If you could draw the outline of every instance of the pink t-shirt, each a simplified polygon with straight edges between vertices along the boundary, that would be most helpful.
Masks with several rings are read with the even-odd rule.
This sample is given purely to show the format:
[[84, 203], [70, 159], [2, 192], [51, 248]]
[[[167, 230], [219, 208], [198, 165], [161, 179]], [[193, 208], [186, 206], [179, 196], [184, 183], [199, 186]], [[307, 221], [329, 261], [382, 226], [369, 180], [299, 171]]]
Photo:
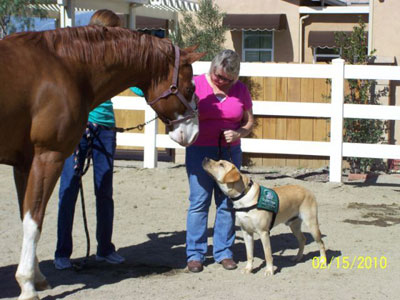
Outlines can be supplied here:
[[[221, 131], [227, 129], [236, 130], [240, 128], [244, 110], [245, 111], [251, 109], [252, 103], [250, 94], [246, 86], [238, 80], [230, 89], [225, 100], [219, 101], [215, 95], [212, 88], [208, 82], [205, 74], [194, 77], [195, 85], [195, 92], [199, 99], [198, 107], [199, 113], [199, 136], [193, 145], [200, 146], [218, 146], [218, 140]], [[240, 144], [240, 139], [230, 144], [232, 145], [236, 145]], [[225, 141], [223, 138], [222, 145], [227, 146]]]

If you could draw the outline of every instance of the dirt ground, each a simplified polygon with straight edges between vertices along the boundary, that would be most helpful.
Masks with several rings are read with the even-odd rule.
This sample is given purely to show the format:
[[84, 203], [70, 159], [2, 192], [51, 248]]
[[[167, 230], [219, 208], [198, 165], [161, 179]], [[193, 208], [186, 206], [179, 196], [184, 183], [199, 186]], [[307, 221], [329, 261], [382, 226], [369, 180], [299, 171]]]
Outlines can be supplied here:
[[[280, 225], [273, 229], [271, 239], [274, 261], [278, 272], [272, 277], [264, 277], [265, 264], [260, 241], [257, 237], [255, 248], [255, 269], [252, 275], [243, 275], [240, 270], [245, 266], [245, 246], [239, 227], [234, 248], [235, 258], [239, 265], [239, 270], [226, 271], [209, 256], [204, 271], [198, 274], [188, 273], [186, 269], [185, 252], [185, 227], [188, 204], [188, 185], [184, 166], [161, 162], [158, 169], [142, 169], [139, 162], [117, 161], [114, 180], [115, 214], [113, 240], [120, 254], [126, 258], [126, 263], [116, 266], [95, 262], [95, 219], [92, 175], [89, 171], [84, 180], [87, 213], [91, 239], [91, 258], [83, 270], [54, 270], [53, 259], [56, 241], [57, 187], [48, 205], [43, 230], [38, 248], [41, 269], [52, 285], [52, 289], [40, 292], [41, 299], [153, 299], [371, 299], [399, 299], [400, 255], [399, 249], [400, 221], [400, 175], [382, 175], [365, 183], [356, 182], [337, 184], [326, 182], [327, 174], [322, 170], [308, 170], [257, 168], [244, 169], [253, 179], [268, 187], [293, 183], [305, 186], [316, 194], [319, 205], [319, 221], [330, 264], [329, 269], [321, 269], [314, 257], [319, 255], [318, 248], [305, 228], [307, 243], [303, 260], [293, 264], [290, 259], [297, 252], [297, 242], [287, 226]], [[16, 299], [20, 291], [14, 277], [19, 259], [22, 236], [22, 227], [20, 223], [11, 167], [0, 165], [0, 195], [3, 199], [0, 219], [0, 299]], [[73, 261], [80, 262], [86, 253], [86, 240], [83, 227], [81, 208], [78, 202], [75, 221]], [[209, 221], [209, 232], [211, 237], [215, 210], [212, 206]], [[211, 254], [212, 240], [210, 236], [209, 242]]]

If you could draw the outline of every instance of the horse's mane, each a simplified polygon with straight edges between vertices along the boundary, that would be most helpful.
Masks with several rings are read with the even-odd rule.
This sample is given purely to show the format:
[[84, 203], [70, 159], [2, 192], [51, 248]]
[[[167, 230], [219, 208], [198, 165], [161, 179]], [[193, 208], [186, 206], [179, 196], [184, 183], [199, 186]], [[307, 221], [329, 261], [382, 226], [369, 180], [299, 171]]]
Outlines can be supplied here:
[[160, 76], [157, 81], [163, 77], [168, 75], [168, 58], [172, 59], [173, 51], [172, 43], [165, 39], [161, 39], [150, 35], [119, 27], [105, 27], [93, 25], [95, 26], [87, 26], [67, 28], [61, 28], [53, 30], [37, 32], [25, 32], [8, 36], [6, 39], [22, 39], [37, 46], [42, 47], [53, 53], [61, 57], [87, 64], [121, 64], [127, 67], [131, 66], [138, 67], [152, 73], [156, 77]]

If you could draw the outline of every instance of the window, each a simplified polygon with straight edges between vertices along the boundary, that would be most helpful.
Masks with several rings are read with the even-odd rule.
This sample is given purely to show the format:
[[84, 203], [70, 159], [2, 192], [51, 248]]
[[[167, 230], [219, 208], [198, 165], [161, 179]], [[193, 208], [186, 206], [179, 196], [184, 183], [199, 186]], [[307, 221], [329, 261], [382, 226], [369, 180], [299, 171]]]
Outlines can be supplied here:
[[269, 62], [273, 61], [273, 46], [274, 48], [273, 39], [274, 36], [273, 31], [243, 31], [243, 61], [248, 62]]
[[161, 38], [164, 38], [165, 36], [165, 30], [163, 29], [138, 29], [139, 32], [141, 32], [151, 35]]
[[313, 50], [313, 63], [320, 62], [329, 62], [333, 60], [331, 59], [340, 58], [341, 56], [341, 49], [339, 49], [339, 54], [337, 48], [329, 48], [323, 47], [325, 48], [319, 47], [314, 47]]

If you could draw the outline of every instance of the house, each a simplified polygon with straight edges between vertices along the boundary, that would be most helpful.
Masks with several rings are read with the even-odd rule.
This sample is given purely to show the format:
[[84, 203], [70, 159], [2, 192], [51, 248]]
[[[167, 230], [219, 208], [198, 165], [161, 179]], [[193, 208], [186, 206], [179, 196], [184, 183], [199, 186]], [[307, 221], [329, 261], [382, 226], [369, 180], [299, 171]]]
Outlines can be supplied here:
[[351, 31], [361, 18], [364, 22], [368, 23], [369, 8], [368, 1], [337, 1], [265, 0], [254, 0], [243, 2], [239, 2], [231, 0], [217, 0], [216, 2], [223, 12], [228, 13], [223, 23], [231, 30], [227, 35], [226, 47], [231, 47], [241, 54], [243, 61], [250, 61], [311, 63], [330, 60], [338, 56], [334, 50], [334, 31]]
[[[368, 50], [370, 54], [374, 49], [376, 58], [373, 64], [397, 65], [400, 57], [400, 39], [395, 38], [400, 29], [400, 21], [396, 15], [400, 10], [400, 1], [376, 0], [252, 0], [245, 1], [223, 0], [216, 0], [215, 2], [223, 12], [228, 13], [223, 23], [230, 29], [227, 34], [225, 47], [235, 49], [242, 57], [244, 62], [259, 61], [282, 63], [309, 63], [328, 62], [339, 56], [335, 50], [336, 46], [334, 39], [334, 33], [339, 31], [350, 32], [360, 19], [367, 23], [368, 36]], [[377, 91], [388, 87], [389, 93], [380, 99], [382, 104], [400, 105], [400, 88], [398, 82], [378, 81]], [[400, 144], [400, 122], [391, 122], [389, 129], [389, 143]]]
[[[228, 28], [225, 47], [235, 49], [242, 57], [243, 61], [255, 61], [295, 63], [310, 63], [322, 61], [328, 61], [337, 55], [331, 50], [334, 46], [333, 33], [337, 31], [351, 31], [361, 18], [368, 26], [369, 52], [376, 48], [377, 63], [396, 64], [400, 55], [400, 39], [394, 38], [400, 29], [400, 22], [396, 14], [400, 9], [400, 1], [378, 0], [249, 0], [245, 1], [227, 0], [214, 0], [221, 10], [227, 14], [224, 23]], [[166, 36], [175, 30], [181, 11], [189, 11], [194, 12], [198, 10], [198, 0], [115, 0], [111, 1], [103, 0], [52, 0], [50, 4], [42, 6], [50, 12], [50, 17], [58, 19], [59, 27], [74, 26], [75, 11], [108, 8], [120, 14], [125, 23], [126, 27], [149, 31], [162, 30]]]

